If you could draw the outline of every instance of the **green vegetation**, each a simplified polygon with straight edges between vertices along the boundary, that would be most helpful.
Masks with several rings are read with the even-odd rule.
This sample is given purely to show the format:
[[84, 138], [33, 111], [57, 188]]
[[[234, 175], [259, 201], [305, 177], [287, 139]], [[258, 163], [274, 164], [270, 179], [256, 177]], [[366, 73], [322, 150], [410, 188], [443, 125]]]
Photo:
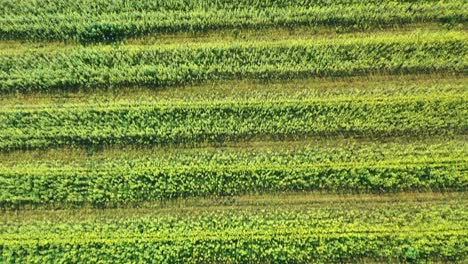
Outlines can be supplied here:
[[217, 201], [195, 200], [184, 204], [135, 209], [44, 211], [40, 210], [33, 213], [27, 211], [7, 213], [0, 217], [4, 225], [0, 227], [0, 244], [3, 252], [1, 262], [46, 262], [50, 261], [117, 262], [152, 262], [167, 263], [190, 262], [250, 262], [254, 263], [299, 262], [317, 261], [321, 262], [366, 260], [419, 261], [462, 261], [467, 255], [468, 236], [466, 232], [468, 220], [466, 194], [413, 194], [409, 193], [392, 196], [375, 196], [285, 195], [280, 198], [274, 196], [252, 197]]
[[164, 90], [144, 90], [124, 92], [103, 91], [89, 92], [76, 96], [65, 93], [59, 99], [47, 94], [34, 94], [28, 99], [14, 95], [5, 96], [0, 113], [0, 148], [6, 150], [70, 146], [102, 147], [112, 145], [160, 145], [195, 146], [204, 144], [223, 145], [232, 141], [292, 139], [304, 139], [311, 136], [334, 138], [341, 136], [382, 139], [388, 136], [403, 136], [410, 137], [444, 135], [464, 135], [467, 130], [466, 91], [465, 77], [423, 76], [394, 77], [376, 76], [371, 78], [339, 79], [314, 79], [274, 83], [220, 83], [183, 89], [171, 88]]
[[19, 53], [11, 52], [0, 54], [0, 91], [6, 92], [25, 91], [47, 91], [59, 89], [73, 90], [79, 88], [142, 86], [158, 87], [172, 85], [185, 85], [214, 80], [239, 79], [249, 79], [272, 80], [301, 78], [315, 76], [347, 76], [383, 73], [398, 74], [444, 72], [462, 72], [467, 66], [463, 58], [467, 56], [466, 35], [460, 32], [453, 32], [449, 34], [430, 34], [375, 37], [316, 42], [287, 41], [264, 43], [219, 45], [173, 46], [162, 47], [150, 46], [132, 46], [114, 47], [106, 46], [82, 47], [73, 47], [51, 51], [36, 49]]
[[98, 0], [56, 1], [33, 0], [0, 0], [0, 263], [400, 263], [465, 262], [468, 258], [468, 140], [468, 4], [461, 0], [215, 0]]
[[265, 101], [209, 103], [198, 104], [192, 103], [141, 105], [137, 107], [127, 106], [115, 106], [64, 108], [60, 109], [52, 108], [29, 109], [0, 112], [0, 149], [14, 149], [69, 145], [107, 145], [111, 144], [164, 145], [194, 144], [204, 142], [219, 142], [260, 139], [302, 138], [306, 136], [355, 136], [375, 138], [389, 136], [405, 136], [466, 133], [468, 126], [465, 97], [445, 98], [441, 97], [429, 98], [406, 98], [391, 97], [375, 101], [368, 97], [366, 101], [350, 100], [326, 101]]
[[176, 32], [190, 32], [194, 33], [226, 29], [233, 30], [279, 27], [292, 28], [300, 26], [315, 27], [328, 27], [337, 31], [366, 30], [393, 27], [417, 23], [437, 23], [450, 26], [467, 25], [467, 5], [463, 0], [440, 1], [427, 0], [411, 1], [357, 1], [353, 0], [333, 1], [308, 1], [296, 0], [274, 1], [259, 1], [245, 0], [232, 2], [227, 0], [217, 1], [204, 0], [196, 1], [177, 0], [173, 1], [111, 1], [107, 0], [99, 1], [80, 0], [76, 1], [57, 1], [51, 2], [28, 0], [4, 0], [0, 9], [0, 39], [45, 40], [61, 40], [85, 43], [118, 41], [122, 39]]
[[[89, 157], [74, 150], [56, 150], [49, 154], [38, 151], [34, 154], [14, 152], [2, 157], [5, 166], [1, 167], [0, 178], [3, 194], [0, 198], [0, 206], [5, 207], [39, 206], [44, 205], [56, 207], [79, 206], [87, 204], [97, 207], [106, 207], [132, 203], [190, 197], [204, 197], [291, 191], [310, 191], [314, 190], [340, 192], [394, 192], [404, 190], [464, 190], [468, 184], [466, 149], [463, 137], [437, 143], [424, 141], [415, 143], [401, 142], [363, 142], [359, 140], [347, 140], [305, 141], [256, 145], [252, 147], [205, 148], [183, 149], [108, 149]], [[61, 159], [71, 156], [71, 161]]]
[[416, 98], [433, 97], [437, 96], [446, 97], [466, 97], [467, 92], [466, 85], [468, 78], [463, 74], [455, 74], [449, 72], [437, 74], [395, 75], [375, 75], [348, 77], [329, 77], [270, 81], [266, 82], [257, 80], [225, 80], [190, 86], [180, 87], [162, 87], [155, 89], [151, 87], [130, 87], [110, 89], [97, 89], [89, 90], [83, 89], [76, 92], [71, 92], [64, 90], [58, 90], [50, 92], [8, 93], [0, 96], [0, 103], [2, 111], [24, 109], [40, 109], [44, 107], [66, 108], [100, 106], [129, 106], [163, 104], [174, 103], [194, 103], [198, 104], [219, 102], [268, 101], [309, 100], [322, 101], [353, 100], [365, 101], [370, 98], [407, 97]]

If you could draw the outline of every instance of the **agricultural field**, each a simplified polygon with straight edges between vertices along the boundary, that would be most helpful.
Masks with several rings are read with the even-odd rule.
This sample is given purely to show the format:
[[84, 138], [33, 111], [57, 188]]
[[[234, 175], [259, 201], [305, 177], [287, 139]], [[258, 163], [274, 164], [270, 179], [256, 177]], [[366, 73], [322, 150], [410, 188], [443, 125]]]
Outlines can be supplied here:
[[468, 253], [468, 2], [460, 0], [237, 0], [170, 0], [166, 1], [82, 0], [0, 0], [0, 263], [383, 263], [408, 262], [467, 263]]

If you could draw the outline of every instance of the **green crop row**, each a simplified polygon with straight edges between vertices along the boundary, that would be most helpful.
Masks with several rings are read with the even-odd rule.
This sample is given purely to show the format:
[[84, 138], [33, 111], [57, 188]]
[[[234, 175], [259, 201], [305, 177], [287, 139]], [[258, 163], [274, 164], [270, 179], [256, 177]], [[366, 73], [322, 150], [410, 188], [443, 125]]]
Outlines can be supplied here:
[[55, 2], [4, 0], [0, 9], [0, 39], [57, 40], [71, 40], [85, 43], [94, 42], [111, 42], [133, 37], [173, 32], [195, 32], [224, 29], [261, 29], [271, 27], [287, 27], [292, 28], [297, 26], [320, 27], [328, 27], [340, 31], [375, 29], [392, 26], [397, 27], [407, 24], [418, 23], [466, 24], [467, 20], [466, 3], [461, 0], [439, 1], [317, 1], [229, 1], [131, 1], [56, 1]]
[[8, 212], [1, 215], [0, 235], [1, 263], [27, 262], [32, 263], [82, 262], [100, 262], [105, 263], [128, 262], [189, 263], [195, 262], [250, 263], [275, 263], [344, 262], [360, 260], [389, 262], [394, 261], [422, 262], [427, 261], [461, 261], [466, 257], [468, 237], [466, 233], [467, 224], [466, 201], [463, 194], [413, 196], [410, 194], [390, 203], [380, 202], [381, 197], [349, 197], [337, 202], [326, 200], [320, 202], [306, 197], [283, 197], [285, 203], [295, 198], [301, 201], [288, 206], [276, 206], [272, 203], [261, 206], [208, 206], [204, 211], [196, 207], [181, 207], [177, 206], [158, 209], [83, 210], [77, 211], [30, 211]]
[[74, 205], [91, 204], [98, 206], [195, 196], [217, 196], [247, 193], [318, 190], [340, 192], [390, 192], [402, 190], [464, 190], [468, 182], [466, 160], [462, 158], [467, 152], [463, 137], [452, 140], [446, 140], [434, 143], [425, 141], [411, 143], [399, 142], [365, 142], [352, 140], [336, 141], [273, 143], [263, 146], [214, 149], [112, 149], [94, 153], [74, 153], [70, 150], [47, 151], [45, 157], [37, 151], [12, 153], [1, 158], [1, 190], [3, 194], [1, 201], [3, 207], [30, 205]]
[[307, 165], [285, 166], [261, 165], [241, 166], [187, 166], [183, 167], [129, 166], [115, 164], [115, 169], [99, 169], [99, 162], [94, 169], [84, 169], [77, 167], [58, 169], [2, 169], [0, 176], [1, 189], [0, 204], [3, 208], [30, 206], [44, 206], [61, 207], [90, 205], [98, 207], [109, 207], [124, 204], [192, 197], [216, 197], [242, 194], [299, 191], [364, 192], [390, 192], [414, 190], [435, 190], [439, 191], [456, 190], [465, 190], [468, 184], [467, 163], [463, 161], [432, 163], [422, 162], [411, 164], [383, 165], [373, 164], [334, 164], [322, 166]]
[[80, 88], [146, 86], [188, 85], [207, 81], [248, 78], [270, 80], [300, 78], [314, 76], [347, 76], [380, 73], [403, 74], [407, 73], [464, 72], [467, 66], [463, 58], [467, 56], [466, 37], [460, 32], [442, 34], [410, 35], [385, 37], [375, 37], [315, 42], [301, 42], [287, 41], [276, 43], [255, 43], [251, 44], [176, 46], [163, 47], [147, 46], [125, 46], [117, 47], [103, 46], [66, 48], [53, 50], [43, 49], [35, 49], [19, 52], [0, 53], [0, 92], [66, 90]]
[[416, 4], [413, 8], [419, 5], [432, 5], [443, 4], [448, 5], [461, 4], [464, 2], [451, 0], [442, 3], [436, 0], [397, 0], [390, 4], [385, 0], [370, 0], [366, 1], [360, 0], [264, 0], [260, 1], [256, 0], [239, 0], [235, 2], [224, 0], [211, 1], [207, 0], [177, 0], [155, 1], [136, 0], [129, 2], [122, 0], [79, 0], [71, 2], [70, 1], [58, 0], [53, 2], [40, 2], [32, 0], [4, 0], [0, 11], [14, 15], [30, 14], [33, 15], [48, 14], [67, 13], [77, 13], [92, 14], [132, 12], [144, 10], [147, 11], [181, 11], [222, 9], [233, 10], [241, 8], [254, 8], [258, 9], [271, 8], [309, 7], [360, 6], [364, 5], [375, 6], [385, 4], [396, 7], [410, 3]]
[[392, 192], [406, 190], [465, 190], [468, 182], [466, 155], [467, 151], [462, 138], [439, 142], [398, 143], [346, 141], [280, 143], [253, 148], [201, 149], [170, 149], [106, 150], [102, 153], [75, 154], [62, 149], [54, 155], [49, 150], [44, 158], [36, 151], [30, 153], [20, 152], [3, 157], [0, 178], [1, 193], [0, 202], [3, 208], [30, 206], [44, 206], [61, 207], [89, 205], [100, 207], [190, 197], [216, 197], [250, 193], [262, 193], [292, 191], [309, 191], [313, 190], [339, 192]]
[[98, 167], [102, 170], [111, 170], [117, 166], [124, 169], [149, 167], [218, 166], [229, 166], [233, 165], [248, 166], [268, 165], [273, 166], [295, 166], [308, 164], [323, 165], [350, 164], [371, 164], [390, 165], [420, 163], [424, 162], [434, 164], [448, 161], [453, 162], [462, 161], [468, 151], [465, 141], [465, 135], [450, 139], [432, 138], [423, 140], [415, 139], [389, 139], [373, 141], [350, 139], [325, 139], [279, 142], [257, 142], [233, 144], [219, 148], [204, 147], [200, 148], [180, 148], [158, 147], [138, 148], [126, 146], [121, 148], [88, 149], [84, 148], [75, 149], [69, 148], [27, 151], [16, 151], [0, 153], [0, 162], [4, 168], [10, 167], [25, 169], [63, 169], [92, 170]]
[[66, 108], [84, 106], [107, 106], [138, 105], [140, 106], [159, 103], [177, 103], [190, 102], [197, 104], [209, 102], [258, 101], [305, 100], [329, 101], [344, 100], [367, 100], [371, 98], [406, 97], [410, 98], [419, 97], [431, 98], [437, 96], [442, 98], [455, 97], [463, 97], [468, 98], [468, 75], [450, 74], [389, 75], [375, 75], [352, 77], [314, 78], [268, 82], [264, 82], [252, 80], [238, 81], [226, 81], [210, 82], [206, 84], [181, 87], [169, 87], [157, 89], [138, 87], [129, 87], [117, 90], [84, 90], [76, 92], [58, 91], [51, 93], [38, 92], [24, 93], [12, 93], [0, 95], [0, 112], [9, 109], [37, 109], [44, 106], [62, 109]]
[[119, 144], [150, 145], [188, 145], [202, 143], [222, 143], [230, 141], [265, 139], [303, 138], [307, 136], [363, 136], [371, 138], [380, 138], [388, 136], [414, 136], [444, 134], [463, 134], [467, 132], [468, 123], [466, 101], [463, 96], [447, 98], [435, 96], [424, 98], [412, 98], [390, 97], [377, 99], [333, 101], [260, 101], [220, 103], [184, 104], [157, 104], [142, 106], [114, 106], [65, 108], [59, 109], [55, 107], [46, 108], [0, 111], [0, 149], [13, 149], [38, 148], [67, 145], [96, 146]]
[[58, 263], [62, 262], [85, 263], [242, 263], [305, 263], [316, 262], [323, 263], [364, 261], [393, 262], [462, 261], [467, 257], [466, 246], [468, 240], [466, 233], [406, 234], [402, 235], [390, 234], [350, 234], [331, 236], [312, 235], [304, 237], [275, 235], [273, 232], [265, 237], [258, 237], [250, 235], [232, 237], [210, 237], [200, 241], [193, 239], [187, 239], [175, 242], [169, 241], [154, 241], [134, 238], [130, 241], [108, 241], [88, 242], [83, 244], [70, 242], [61, 244], [57, 244], [52, 240], [23, 245], [0, 245], [3, 254], [0, 259], [3, 263]]
[[[152, 237], [162, 240], [166, 237], [174, 239], [193, 236], [189, 233], [228, 233], [232, 235], [239, 229], [250, 232], [259, 231], [267, 231], [282, 229], [280, 233], [288, 233], [287, 226], [291, 227], [293, 231], [308, 231], [315, 234], [327, 234], [353, 232], [383, 232], [400, 228], [400, 232], [417, 229], [428, 232], [434, 232], [444, 230], [462, 229], [468, 225], [465, 207], [467, 202], [463, 193], [405, 193], [397, 195], [328, 195], [322, 195], [311, 193], [274, 196], [270, 195], [258, 196], [236, 197], [220, 202], [209, 199], [186, 200], [187, 205], [182, 201], [155, 207], [108, 209], [42, 210], [5, 211], [1, 216], [0, 237], [5, 240], [19, 240], [24, 236], [26, 242], [41, 237], [52, 237], [63, 236], [57, 241], [65, 241], [69, 238], [77, 237], [89, 240], [103, 238], [107, 239], [140, 236], [144, 238]], [[99, 230], [99, 237], [91, 236]], [[198, 210], [203, 204], [204, 210]]]

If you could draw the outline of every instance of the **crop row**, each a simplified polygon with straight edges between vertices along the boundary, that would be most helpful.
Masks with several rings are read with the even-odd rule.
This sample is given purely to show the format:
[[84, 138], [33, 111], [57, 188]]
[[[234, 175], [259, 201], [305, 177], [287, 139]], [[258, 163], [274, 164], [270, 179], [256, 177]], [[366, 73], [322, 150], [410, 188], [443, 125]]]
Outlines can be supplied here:
[[260, 237], [250, 234], [244, 236], [240, 233], [233, 237], [210, 237], [200, 240], [195, 238], [178, 241], [157, 241], [134, 238], [121, 240], [104, 240], [78, 243], [73, 241], [57, 244], [55, 239], [37, 241], [30, 243], [12, 245], [4, 241], [0, 247], [3, 253], [0, 259], [3, 263], [54, 263], [61, 262], [112, 263], [121, 262], [144, 263], [203, 263], [207, 262], [226, 263], [277, 263], [286, 262], [291, 263], [330, 262], [349, 262], [359, 260], [372, 260], [381, 262], [407, 261], [411, 262], [438, 261], [463, 261], [467, 254], [466, 249], [467, 237], [465, 232], [446, 232], [423, 234], [414, 231], [407, 234], [366, 234], [313, 235], [299, 236], [295, 235], [283, 236], [277, 235], [273, 232]]
[[[397, 195], [370, 194], [348, 195], [340, 195], [306, 193], [300, 194], [249, 196], [233, 197], [225, 200], [197, 199], [180, 200], [173, 203], [161, 204], [156, 203], [136, 208], [106, 209], [48, 210], [39, 209], [35, 210], [5, 211], [0, 217], [4, 225], [0, 225], [0, 236], [13, 238], [28, 234], [30, 239], [45, 235], [53, 236], [59, 233], [65, 236], [78, 236], [89, 235], [99, 230], [101, 238], [128, 237], [141, 230], [140, 235], [157, 237], [158, 233], [173, 233], [180, 237], [191, 236], [185, 232], [224, 232], [235, 229], [243, 229], [247, 231], [276, 229], [287, 223], [294, 228], [308, 230], [314, 233], [333, 233], [347, 231], [383, 231], [396, 228], [407, 229], [420, 228], [427, 231], [435, 231], [444, 229], [449, 225], [457, 224], [463, 227], [467, 225], [466, 198], [465, 193], [401, 193]], [[162, 238], [168, 234], [162, 234], [158, 237]], [[202, 205], [205, 210], [198, 210]]]
[[461, 59], [467, 56], [466, 39], [461, 32], [453, 32], [449, 34], [410, 35], [387, 37], [375, 37], [327, 42], [300, 42], [288, 41], [277, 43], [264, 43], [220, 45], [154, 47], [156, 46], [125, 46], [117, 47], [103, 46], [66, 48], [54, 50], [42, 49], [33, 49], [21, 52], [0, 53], [0, 92], [31, 91], [47, 91], [57, 89], [65, 89], [109, 87], [184, 85], [217, 80], [253, 78], [271, 80], [299, 78], [314, 76], [347, 76], [377, 73], [405, 74], [410, 73], [463, 72], [466, 67], [466, 60]]
[[[8, 12], [13, 15], [30, 14], [34, 15], [64, 13], [75, 13], [80, 12], [86, 14], [92, 14], [132, 12], [144, 10], [149, 11], [179, 11], [202, 10], [225, 9], [230, 10], [244, 8], [254, 8], [258, 9], [271, 8], [308, 7], [356, 6], [357, 7], [365, 5], [374, 6], [385, 4], [390, 5], [386, 0], [371, 0], [367, 1], [357, 0], [264, 0], [260, 1], [254, 0], [239, 0], [234, 3], [228, 0], [208, 1], [210, 0], [181, 0], [153, 1], [137, 0], [130, 2], [123, 0], [79, 0], [71, 2], [67, 1], [59, 0], [52, 3], [48, 2], [42, 3], [32, 0], [5, 0], [1, 10], [3, 12]], [[391, 4], [396, 7], [410, 3], [417, 4], [414, 8], [420, 5], [435, 5], [440, 4], [451, 5], [460, 4], [464, 2], [451, 0], [443, 2], [432, 0], [396, 0]]]
[[[220, 203], [215, 200], [207, 199], [186, 200], [189, 204], [185, 206], [182, 201], [152, 207], [113, 209], [43, 210], [5, 211], [0, 217], [3, 223], [0, 227], [0, 237], [4, 239], [8, 238], [12, 240], [23, 236], [29, 236], [26, 240], [32, 240], [42, 236], [54, 237], [58, 234], [68, 237], [85, 237], [92, 239], [92, 234], [98, 232], [101, 238], [113, 238], [138, 236], [160, 238], [174, 235], [180, 238], [192, 235], [187, 232], [199, 234], [221, 232], [234, 234], [237, 229], [248, 231], [269, 231], [280, 228], [283, 234], [287, 232], [283, 227], [288, 226], [297, 231], [309, 230], [310, 233], [321, 234], [345, 232], [383, 232], [393, 229], [409, 230], [418, 228], [425, 231], [447, 230], [449, 226], [457, 225], [459, 229], [467, 226], [466, 195], [462, 193], [405, 193], [398, 195], [325, 195], [307, 194], [272, 195], [241, 197], [235, 197]], [[242, 202], [243, 197], [250, 200]], [[204, 210], [198, 210], [203, 204]]]
[[86, 170], [98, 167], [103, 170], [111, 170], [119, 167], [123, 171], [132, 168], [154, 167], [209, 166], [226, 166], [230, 165], [253, 166], [263, 165], [292, 167], [303, 164], [327, 165], [352, 163], [359, 164], [392, 164], [433, 163], [462, 161], [468, 150], [465, 145], [465, 136], [460, 136], [452, 139], [433, 138], [420, 140], [416, 139], [390, 140], [389, 139], [372, 141], [349, 139], [311, 140], [279, 142], [258, 142], [234, 144], [219, 148], [180, 148], [158, 147], [138, 148], [130, 147], [97, 149], [93, 152], [85, 147], [76, 149], [69, 148], [27, 151], [14, 151], [0, 154], [1, 163], [5, 168], [12, 167], [24, 169], [57, 168], [78, 168]]
[[[462, 261], [467, 253], [466, 245], [468, 238], [465, 231], [467, 227], [466, 201], [461, 194], [454, 194], [414, 199], [409, 200], [403, 196], [391, 203], [374, 202], [357, 197], [337, 203], [326, 200], [318, 204], [306, 197], [295, 205], [282, 207], [272, 204], [264, 206], [208, 206], [205, 211], [198, 208], [171, 207], [160, 209], [140, 209], [61, 211], [22, 211], [3, 214], [0, 236], [1, 263], [27, 262], [36, 263], [68, 261], [73, 262], [143, 262], [176, 263], [185, 262], [274, 263], [287, 261], [291, 263], [353, 261], [360, 259], [379, 261]], [[288, 200], [293, 197], [283, 197]]]
[[110, 206], [118, 204], [171, 199], [185, 197], [215, 197], [248, 193], [262, 193], [292, 191], [373, 192], [391, 192], [405, 190], [464, 190], [468, 185], [466, 155], [467, 150], [462, 137], [457, 139], [434, 142], [421, 141], [412, 143], [398, 142], [389, 143], [381, 142], [368, 143], [354, 140], [345, 141], [271, 143], [264, 146], [214, 149], [122, 149], [109, 149], [94, 153], [74, 154], [72, 150], [57, 150], [55, 154], [49, 150], [42, 156], [38, 151], [13, 153], [3, 156], [0, 176], [1, 192], [0, 200], [3, 207], [42, 206], [80, 206], [87, 203], [96, 206]]
[[384, 99], [389, 97], [430, 98], [437, 96], [441, 98], [460, 97], [468, 98], [468, 75], [447, 73], [447, 74], [387, 75], [372, 75], [351, 77], [313, 78], [267, 82], [248, 80], [220, 81], [197, 85], [182, 87], [169, 87], [157, 89], [142, 87], [128, 87], [124, 89], [103, 91], [104, 90], [84, 90], [73, 93], [65, 91], [56, 91], [52, 93], [44, 93], [38, 92], [1, 94], [0, 99], [0, 112], [10, 109], [38, 109], [45, 107], [54, 107], [61, 109], [84, 106], [88, 107], [143, 106], [147, 105], [190, 102], [194, 105], [206, 103], [228, 103], [234, 101], [242, 102], [255, 101], [276, 101], [299, 100], [309, 101], [366, 100]]
[[435, 96], [426, 98], [409, 98], [389, 97], [377, 100], [325, 101], [270, 101], [218, 103], [188, 104], [158, 104], [143, 106], [95, 107], [83, 107], [58, 109], [54, 107], [31, 110], [11, 110], [0, 112], [0, 149], [13, 149], [36, 148], [67, 145], [95, 146], [112, 144], [159, 145], [188, 145], [206, 142], [215, 143], [244, 140], [267, 139], [302, 138], [306, 136], [363, 136], [373, 138], [379, 138], [387, 136], [413, 136], [443, 134], [463, 134], [468, 131], [466, 101], [463, 97], [444, 98]]
[[94, 168], [67, 167], [63, 168], [3, 168], [0, 174], [1, 191], [0, 198], [1, 207], [46, 206], [61, 207], [90, 205], [98, 207], [106, 207], [124, 204], [192, 197], [216, 197], [242, 194], [299, 191], [362, 192], [389, 192], [415, 190], [437, 190], [441, 191], [466, 189], [468, 184], [466, 160], [447, 160], [437, 162], [432, 160], [428, 162], [421, 161], [405, 164], [364, 164], [354, 163], [342, 164], [285, 166], [268, 164], [244, 166], [240, 165], [224, 166], [217, 165], [197, 166], [163, 167], [144, 164], [123, 164], [115, 163], [113, 168], [103, 169], [96, 163]]
[[55, 1], [51, 3], [32, 1], [10, 1], [3, 1], [0, 11], [0, 39], [57, 40], [72, 40], [84, 43], [118, 41], [125, 38], [173, 32], [195, 32], [224, 29], [259, 29], [271, 27], [284, 27], [293, 28], [298, 26], [317, 27], [328, 27], [340, 31], [375, 29], [392, 26], [401, 26], [406, 24], [419, 23], [465, 24], [467, 22], [466, 3], [460, 0], [440, 1], [343, 1], [339, 2], [333, 1], [240, 1], [235, 3], [227, 1], [165, 1], [149, 2], [139, 1], [132, 3], [121, 1], [77, 1], [72, 3], [68, 1]]
[[0, 259], [3, 263], [55, 263], [60, 262], [113, 263], [120, 262], [143, 263], [205, 263], [209, 262], [224, 263], [269, 263], [352, 262], [358, 260], [372, 260], [380, 262], [386, 262], [463, 261], [467, 254], [466, 249], [467, 237], [465, 232], [454, 233], [416, 234], [412, 233], [402, 235], [388, 234], [345, 234], [333, 236], [313, 235], [302, 237], [292, 236], [277, 236], [273, 233], [264, 238], [251, 235], [221, 238], [211, 237], [201, 241], [190, 239], [175, 242], [171, 241], [155, 241], [140, 239], [117, 241], [113, 240], [107, 241], [86, 242], [82, 244], [70, 242], [61, 244], [54, 243], [55, 240], [43, 240], [34, 244], [0, 245], [3, 253]]

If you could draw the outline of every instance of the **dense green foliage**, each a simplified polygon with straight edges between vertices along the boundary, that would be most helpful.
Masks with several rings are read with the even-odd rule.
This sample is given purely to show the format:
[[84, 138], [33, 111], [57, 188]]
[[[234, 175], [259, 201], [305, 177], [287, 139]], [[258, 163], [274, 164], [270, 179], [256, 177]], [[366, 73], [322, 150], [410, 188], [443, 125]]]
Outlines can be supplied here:
[[328, 262], [338, 262], [371, 259], [379, 261], [425, 261], [429, 260], [460, 261], [466, 257], [466, 244], [468, 239], [465, 232], [449, 232], [430, 234], [417, 234], [417, 230], [415, 234], [375, 234], [371, 235], [365, 234], [326, 235], [303, 235], [292, 233], [283, 236], [274, 234], [257, 236], [248, 233], [244, 236], [237, 234], [232, 237], [218, 232], [215, 237], [209, 237], [199, 240], [195, 236], [178, 241], [173, 241], [137, 238], [129, 241], [104, 240], [93, 242], [56, 244], [53, 240], [49, 241], [44, 239], [42, 243], [7, 245], [2, 247], [4, 254], [0, 258], [7, 263], [25, 262], [30, 263], [53, 263], [57, 261], [115, 263], [135, 262], [150, 263], [197, 263], [201, 262], [218, 263], [277, 263], [281, 262], [296, 263], [306, 263], [311, 261]]
[[468, 1], [461, 0], [119, 0], [0, 0], [0, 263], [325, 263], [466, 262], [468, 255], [468, 101]]
[[70, 90], [78, 88], [145, 86], [157, 87], [172, 85], [185, 85], [214, 80], [239, 79], [251, 79], [272, 80], [301, 78], [315, 76], [348, 76], [381, 73], [400, 74], [442, 72], [463, 72], [467, 65], [467, 60], [461, 59], [467, 56], [466, 35], [460, 31], [448, 34], [429, 34], [374, 37], [315, 42], [297, 42], [293, 41], [245, 44], [223, 44], [156, 47], [157, 46], [132, 46], [112, 47], [108, 46], [80, 47], [69, 47], [53, 50], [39, 48], [18, 52], [6, 52], [0, 54], [0, 92]]
[[[19, 262], [44, 263], [61, 261], [114, 263], [119, 262], [147, 262], [170, 263], [205, 262], [300, 263], [314, 261], [322, 262], [366, 260], [383, 261], [425, 261], [430, 260], [447, 261], [462, 260], [466, 257], [468, 237], [466, 233], [468, 216], [465, 208], [467, 204], [462, 194], [453, 194], [445, 196], [408, 194], [393, 201], [383, 197], [348, 197], [337, 199], [332, 197], [320, 202], [312, 197], [291, 196], [259, 206], [253, 206], [242, 202], [233, 206], [215, 206], [204, 203], [206, 210], [200, 211], [198, 207], [169, 207], [161, 209], [143, 209], [82, 211], [39, 211], [34, 214], [28, 212], [8, 213], [1, 217], [4, 225], [0, 227], [0, 246], [3, 252], [0, 261], [7, 263]], [[267, 200], [274, 201], [275, 197], [263, 197]]]
[[57, 40], [71, 40], [85, 43], [94, 42], [111, 42], [121, 40], [125, 38], [173, 32], [198, 32], [210, 30], [251, 28], [258, 29], [269, 27], [284, 27], [293, 28], [298, 26], [317, 27], [328, 27], [338, 31], [365, 30], [419, 23], [437, 23], [454, 25], [467, 23], [466, 15], [467, 5], [463, 0], [438, 1], [429, 0], [409, 1], [360, 1], [350, 0], [332, 1], [328, 0], [312, 1], [287, 0], [283, 1], [256, 1], [252, 0], [232, 1], [212, 1], [208, 0], [194, 1], [177, 0], [173, 1], [113, 1], [109, 0], [99, 1], [80, 0], [76, 1], [64, 1], [2, 0], [0, 7], [0, 39]]
[[[245, 150], [227, 149], [216, 151], [197, 149], [180, 153], [176, 150], [172, 153], [149, 154], [153, 151], [137, 152], [127, 156], [124, 151], [114, 154], [110, 151], [101, 154], [104, 158], [74, 158], [72, 162], [49, 159], [41, 162], [27, 161], [23, 163], [15, 162], [0, 169], [0, 206], [5, 207], [14, 207], [50, 205], [56, 207], [79, 206], [90, 204], [94, 206], [113, 206], [121, 204], [189, 197], [211, 197], [242, 194], [293, 191], [310, 191], [314, 190], [340, 192], [392, 192], [406, 190], [463, 190], [468, 186], [467, 163], [463, 156], [467, 152], [461, 140], [455, 140], [444, 145], [436, 144], [432, 145], [422, 142], [416, 144], [402, 143], [383, 144], [379, 143], [367, 145], [358, 141], [341, 144], [334, 141], [337, 146], [319, 147], [312, 145], [285, 150], [286, 144], [273, 146], [258, 150]], [[119, 158], [105, 158], [114, 155]]]
[[257, 101], [190, 104], [161, 104], [133, 106], [74, 107], [61, 109], [49, 108], [8, 110], [0, 113], [0, 149], [16, 149], [68, 145], [106, 145], [110, 144], [167, 145], [193, 144], [205, 142], [220, 143], [231, 141], [262, 139], [302, 138], [306, 136], [364, 136], [374, 138], [389, 136], [406, 136], [467, 133], [468, 124], [465, 97], [444, 98], [436, 96], [432, 98], [412, 98], [390, 97], [373, 100], [371, 96], [364, 101], [352, 100], [326, 101]]

